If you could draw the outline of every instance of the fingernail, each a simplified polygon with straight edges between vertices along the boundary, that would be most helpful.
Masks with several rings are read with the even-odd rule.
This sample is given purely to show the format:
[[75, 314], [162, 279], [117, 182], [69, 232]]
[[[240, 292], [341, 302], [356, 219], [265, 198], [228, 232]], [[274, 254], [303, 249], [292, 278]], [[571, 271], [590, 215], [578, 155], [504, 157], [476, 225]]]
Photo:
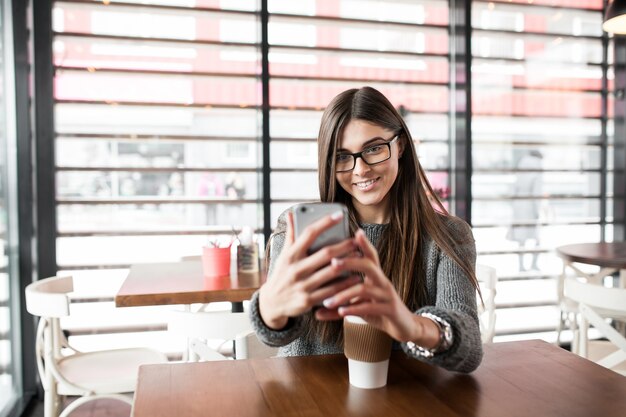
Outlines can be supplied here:
[[324, 307], [329, 308], [331, 308], [333, 306], [334, 302], [334, 298], [332, 297], [325, 299], [323, 302]]
[[339, 266], [344, 264], [344, 261], [342, 259], [336, 258], [332, 258], [331, 263], [332, 266]]
[[338, 210], [331, 214], [331, 218], [334, 220], [337, 220], [342, 218], [343, 216], [343, 212], [342, 210]]
[[359, 228], [356, 233], [365, 236], [365, 233], [363, 229]]
[[339, 307], [338, 310], [338, 314], [342, 316], [345, 315], [345, 307]]

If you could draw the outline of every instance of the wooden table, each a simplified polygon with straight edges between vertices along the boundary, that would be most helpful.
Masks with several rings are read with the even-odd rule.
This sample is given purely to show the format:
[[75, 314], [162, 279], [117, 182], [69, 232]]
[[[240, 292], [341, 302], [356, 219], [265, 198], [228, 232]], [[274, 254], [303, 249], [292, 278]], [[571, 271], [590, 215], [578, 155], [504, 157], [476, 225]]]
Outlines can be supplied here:
[[116, 307], [146, 306], [178, 304], [185, 304], [219, 302], [227, 302], [240, 303], [251, 298], [252, 294], [259, 288], [265, 278], [263, 273], [242, 273], [221, 277], [203, 277], [201, 261], [197, 260], [168, 263], [137, 264], [131, 266], [129, 273], [117, 294], [115, 298]]
[[485, 356], [479, 369], [468, 375], [454, 373], [407, 358], [403, 352], [394, 352], [391, 359], [387, 387], [374, 390], [363, 390], [350, 386], [348, 380], [347, 361], [343, 355], [333, 355], [177, 364], [148, 365], [140, 367], [132, 415], [136, 417], [255, 416], [435, 416], [439, 417], [454, 416], [503, 416], [624, 417], [626, 410], [626, 378], [580, 357], [542, 341], [525, 341], [485, 345]]
[[[562, 258], [564, 263], [564, 267], [571, 267], [577, 274], [586, 278], [593, 282], [597, 282], [606, 276], [620, 270], [621, 281], [623, 284], [626, 280], [626, 242], [599, 242], [597, 243], [586, 243], [561, 246], [556, 249], [558, 256]], [[580, 263], [600, 266], [600, 271], [596, 274], [589, 275], [583, 272], [572, 264]]]

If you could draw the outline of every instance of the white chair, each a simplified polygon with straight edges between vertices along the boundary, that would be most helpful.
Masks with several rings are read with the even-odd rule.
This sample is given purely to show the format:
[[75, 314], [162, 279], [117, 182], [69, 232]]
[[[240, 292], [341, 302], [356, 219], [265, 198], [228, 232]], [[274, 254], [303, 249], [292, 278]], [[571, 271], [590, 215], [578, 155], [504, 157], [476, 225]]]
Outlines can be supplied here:
[[[254, 333], [247, 312], [206, 312], [172, 311], [168, 317], [168, 331], [179, 336], [186, 337], [188, 341], [189, 355], [189, 361], [202, 360], [225, 360], [230, 358], [224, 354], [227, 349], [220, 349], [227, 344], [235, 341], [235, 359], [243, 359], [253, 357], [269, 357], [275, 355], [276, 349], [265, 346], [259, 341]], [[209, 347], [207, 341], [218, 342], [217, 347]]]
[[271, 347], [261, 342], [254, 331], [249, 331], [240, 334], [235, 338], [236, 354], [236, 359], [263, 358], [275, 357], [278, 352], [278, 348]]
[[[29, 285], [25, 288], [26, 308], [29, 313], [40, 317], [36, 340], [36, 357], [39, 374], [45, 391], [44, 406], [44, 417], [56, 417], [62, 409], [63, 396], [81, 396], [60, 412], [60, 416], [65, 417], [81, 405], [94, 400], [104, 398], [117, 399], [132, 405], [132, 399], [123, 393], [132, 393], [135, 389], [138, 367], [143, 364], [167, 362], [167, 357], [162, 353], [151, 349], [143, 348], [108, 350], [82, 353], [72, 348], [67, 343], [60, 327], [60, 318], [70, 315], [70, 304], [67, 294], [73, 291], [73, 277], [53, 277], [40, 280]], [[65, 354], [64, 350], [71, 350], [73, 354]]]
[[495, 302], [497, 279], [496, 270], [492, 267], [486, 265], [476, 264], [476, 276], [481, 288], [481, 293], [483, 298], [484, 306], [479, 300], [478, 307], [478, 314], [482, 343], [490, 343], [494, 341], [496, 317], [495, 306]]
[[[584, 283], [573, 277], [565, 278], [564, 289], [565, 297], [577, 302], [579, 311], [578, 343], [579, 349], [577, 354], [592, 360], [600, 365], [626, 376], [626, 337], [608, 324], [607, 319], [626, 320], [626, 288], [610, 288], [599, 285]], [[587, 334], [589, 323], [608, 339], [607, 341], [589, 341]]]
[[579, 307], [577, 301], [564, 295], [564, 287], [568, 269], [574, 272], [576, 276], [584, 279], [589, 283], [595, 285], [601, 285], [604, 278], [615, 272], [615, 268], [602, 268], [598, 271], [590, 273], [582, 269], [578, 263], [563, 259], [563, 264], [562, 271], [557, 280], [557, 302], [560, 312], [559, 320], [556, 331], [557, 332], [556, 345], [560, 347], [561, 341], [561, 335], [565, 326], [568, 326], [572, 334], [571, 352], [578, 354], [578, 338], [574, 337], [578, 330], [577, 326], [578, 324]]

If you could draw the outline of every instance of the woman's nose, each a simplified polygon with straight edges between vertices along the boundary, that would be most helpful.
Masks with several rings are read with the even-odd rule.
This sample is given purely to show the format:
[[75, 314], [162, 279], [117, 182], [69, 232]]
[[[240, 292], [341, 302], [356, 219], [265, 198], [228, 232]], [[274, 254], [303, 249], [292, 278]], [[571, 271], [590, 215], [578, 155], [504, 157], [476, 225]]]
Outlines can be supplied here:
[[369, 165], [364, 161], [362, 157], [358, 157], [355, 162], [355, 166], [353, 171], [354, 173], [355, 174], [360, 176], [367, 172], [371, 169]]

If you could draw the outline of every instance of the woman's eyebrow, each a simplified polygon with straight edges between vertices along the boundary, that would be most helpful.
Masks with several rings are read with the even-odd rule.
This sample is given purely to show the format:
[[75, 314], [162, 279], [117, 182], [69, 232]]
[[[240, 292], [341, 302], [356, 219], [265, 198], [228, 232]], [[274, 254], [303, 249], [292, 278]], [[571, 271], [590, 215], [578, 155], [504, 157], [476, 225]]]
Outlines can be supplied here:
[[[361, 148], [361, 149], [365, 149], [369, 145], [377, 141], [385, 141], [385, 139], [381, 137], [377, 137], [370, 139], [364, 143], [363, 144]], [[349, 152], [347, 149], [343, 148], [338, 148], [337, 151], [344, 152]]]

